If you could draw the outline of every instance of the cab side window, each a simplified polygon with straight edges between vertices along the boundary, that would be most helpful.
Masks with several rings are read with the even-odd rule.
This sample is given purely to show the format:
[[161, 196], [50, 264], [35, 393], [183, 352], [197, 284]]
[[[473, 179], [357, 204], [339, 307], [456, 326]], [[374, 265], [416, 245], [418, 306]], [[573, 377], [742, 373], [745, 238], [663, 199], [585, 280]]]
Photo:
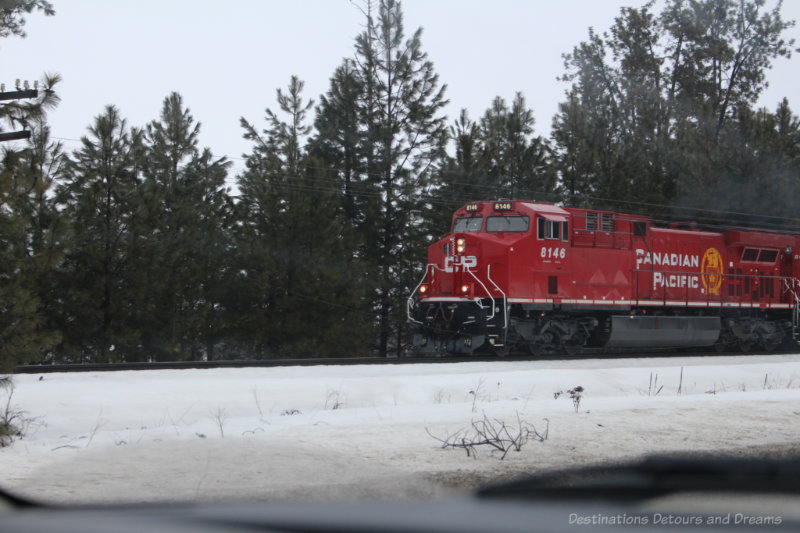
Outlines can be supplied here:
[[538, 240], [557, 240], [568, 241], [568, 221], [556, 221], [547, 219], [543, 217], [538, 217]]

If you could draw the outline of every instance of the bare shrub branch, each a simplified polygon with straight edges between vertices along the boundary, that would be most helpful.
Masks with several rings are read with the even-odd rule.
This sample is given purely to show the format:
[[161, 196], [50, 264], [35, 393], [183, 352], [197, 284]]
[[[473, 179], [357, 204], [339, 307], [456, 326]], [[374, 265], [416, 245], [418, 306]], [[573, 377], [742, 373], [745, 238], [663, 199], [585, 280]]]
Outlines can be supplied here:
[[482, 391], [482, 388], [485, 380], [481, 377], [478, 381], [474, 389], [469, 391], [468, 394], [473, 396], [472, 407], [472, 412], [477, 412], [476, 403]]
[[226, 413], [224, 409], [218, 406], [216, 412], [212, 413], [209, 418], [210, 418], [217, 424], [220, 434], [221, 438], [224, 438], [224, 424], [226, 417]]
[[26, 433], [29, 427], [36, 419], [27, 416], [26, 412], [12, 405], [14, 390], [13, 382], [10, 376], [5, 376], [0, 379], [0, 390], [6, 391], [6, 398], [5, 405], [0, 408], [0, 448], [11, 445], [14, 440], [23, 437]]
[[259, 419], [264, 422], [264, 417], [262, 408], [259, 400], [258, 393], [257, 389], [254, 387], [252, 391], [254, 399], [259, 415]]
[[470, 428], [459, 430], [442, 438], [433, 434], [426, 428], [428, 435], [441, 443], [441, 448], [457, 448], [464, 449], [468, 457], [478, 458], [477, 448], [481, 446], [488, 447], [491, 453], [499, 454], [502, 461], [511, 450], [519, 452], [526, 443], [532, 440], [542, 442], [547, 439], [549, 428], [549, 420], [545, 418], [546, 426], [545, 431], [541, 433], [531, 424], [521, 419], [517, 413], [516, 424], [508, 424], [501, 420], [488, 417], [484, 411], [482, 419], [472, 419]]
[[103, 410], [101, 405], [95, 425], [91, 433], [87, 442], [86, 447], [88, 448], [91, 443], [97, 432], [104, 424], [104, 422], [102, 418], [102, 414]]
[[562, 394], [568, 394], [571, 399], [573, 403], [574, 410], [577, 414], [580, 404], [584, 390], [583, 386], [577, 386], [572, 389], [567, 390], [566, 393], [563, 391], [559, 391], [554, 394], [554, 399], [558, 399]]
[[650, 374], [650, 380], [648, 390], [648, 396], [654, 396], [659, 394], [663, 388], [664, 385], [658, 386], [658, 374], [656, 373], [654, 378], [652, 371]]

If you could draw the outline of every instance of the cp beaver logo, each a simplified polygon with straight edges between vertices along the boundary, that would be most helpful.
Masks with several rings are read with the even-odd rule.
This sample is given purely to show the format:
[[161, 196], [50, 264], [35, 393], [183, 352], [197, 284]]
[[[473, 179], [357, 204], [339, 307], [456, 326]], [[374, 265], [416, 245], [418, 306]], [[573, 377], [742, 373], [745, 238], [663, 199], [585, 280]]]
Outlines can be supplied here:
[[702, 282], [708, 293], [715, 295], [719, 295], [722, 282], [723, 266], [722, 257], [719, 251], [715, 248], [709, 248], [705, 253], [702, 259], [701, 264]]

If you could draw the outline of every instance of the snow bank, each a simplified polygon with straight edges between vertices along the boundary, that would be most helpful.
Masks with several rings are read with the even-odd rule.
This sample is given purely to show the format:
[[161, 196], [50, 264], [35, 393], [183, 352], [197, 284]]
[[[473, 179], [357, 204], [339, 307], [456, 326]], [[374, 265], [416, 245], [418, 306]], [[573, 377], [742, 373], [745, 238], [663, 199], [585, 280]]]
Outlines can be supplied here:
[[[426, 364], [422, 365], [339, 366], [69, 373], [16, 376], [13, 402], [32, 420], [26, 437], [0, 452], [4, 488], [47, 501], [150, 501], [212, 499], [312, 499], [425, 497], [445, 495], [480, 482], [576, 464], [627, 459], [650, 453], [678, 451], [729, 451], [793, 446], [800, 435], [800, 355], [777, 356]], [[426, 431], [445, 437], [484, 415], [509, 422], [519, 417], [550, 433], [545, 443], [532, 442], [503, 461], [482, 450], [475, 461], [459, 450], [442, 450]], [[585, 390], [577, 410], [570, 398], [553, 394], [581, 385]]]

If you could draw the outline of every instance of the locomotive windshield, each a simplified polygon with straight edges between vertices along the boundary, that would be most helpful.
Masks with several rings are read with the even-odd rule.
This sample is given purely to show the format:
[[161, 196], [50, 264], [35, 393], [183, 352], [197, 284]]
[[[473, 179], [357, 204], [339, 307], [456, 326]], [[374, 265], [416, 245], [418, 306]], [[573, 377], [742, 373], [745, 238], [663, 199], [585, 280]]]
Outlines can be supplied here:
[[529, 216], [524, 216], [514, 215], [512, 216], [493, 216], [487, 217], [486, 228], [486, 232], [527, 232], [529, 228]]
[[460, 217], [455, 220], [453, 227], [453, 233], [476, 232], [480, 232], [483, 221], [483, 217]]

